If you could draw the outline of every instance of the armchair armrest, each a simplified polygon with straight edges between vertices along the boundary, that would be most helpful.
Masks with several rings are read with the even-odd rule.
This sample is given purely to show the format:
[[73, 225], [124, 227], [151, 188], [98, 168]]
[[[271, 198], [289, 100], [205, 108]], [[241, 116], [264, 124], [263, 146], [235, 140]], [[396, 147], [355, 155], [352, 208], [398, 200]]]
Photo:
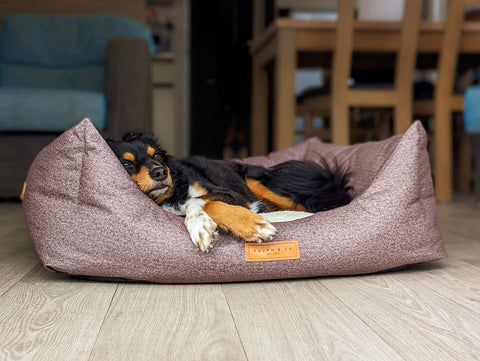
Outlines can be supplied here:
[[119, 139], [127, 130], [152, 130], [152, 94], [150, 53], [147, 41], [141, 38], [116, 38], [108, 41], [106, 51], [105, 79], [107, 103], [107, 131], [110, 136]]

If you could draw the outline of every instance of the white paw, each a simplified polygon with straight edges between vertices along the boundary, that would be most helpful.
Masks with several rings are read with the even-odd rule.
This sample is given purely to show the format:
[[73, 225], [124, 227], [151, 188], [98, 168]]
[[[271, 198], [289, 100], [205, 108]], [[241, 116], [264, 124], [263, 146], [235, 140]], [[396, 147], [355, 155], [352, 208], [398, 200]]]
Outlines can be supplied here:
[[185, 220], [185, 224], [190, 235], [192, 242], [203, 252], [208, 252], [213, 247], [217, 240], [218, 235], [217, 224], [204, 212], [198, 212], [192, 215], [187, 215]]
[[269, 241], [273, 239], [277, 232], [276, 228], [271, 224], [265, 220], [262, 221], [258, 223], [257, 224], [257, 232], [255, 236], [257, 242]]

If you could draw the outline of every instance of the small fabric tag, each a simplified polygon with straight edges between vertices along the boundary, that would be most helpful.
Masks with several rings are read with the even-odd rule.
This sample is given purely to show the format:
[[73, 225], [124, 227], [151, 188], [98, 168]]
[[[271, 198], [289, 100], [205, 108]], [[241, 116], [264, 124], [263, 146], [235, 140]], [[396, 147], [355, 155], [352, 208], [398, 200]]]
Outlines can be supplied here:
[[246, 262], [257, 262], [272, 261], [289, 260], [300, 259], [299, 242], [296, 240], [291, 240], [287, 241], [283, 241], [262, 243], [245, 243], [246, 257]]
[[19, 197], [21, 201], [23, 201], [26, 190], [27, 184], [28, 183], [24, 182], [23, 185], [21, 193]]

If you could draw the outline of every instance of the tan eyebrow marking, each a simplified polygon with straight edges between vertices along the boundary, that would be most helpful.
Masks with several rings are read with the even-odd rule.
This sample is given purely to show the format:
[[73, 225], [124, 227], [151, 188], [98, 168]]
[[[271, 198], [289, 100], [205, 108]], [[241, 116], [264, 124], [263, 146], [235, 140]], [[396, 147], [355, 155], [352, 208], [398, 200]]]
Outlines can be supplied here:
[[155, 149], [153, 147], [149, 146], [147, 148], [147, 153], [149, 156], [153, 156], [155, 153]]
[[126, 152], [123, 154], [123, 158], [126, 160], [133, 162], [135, 161], [135, 156], [130, 152]]

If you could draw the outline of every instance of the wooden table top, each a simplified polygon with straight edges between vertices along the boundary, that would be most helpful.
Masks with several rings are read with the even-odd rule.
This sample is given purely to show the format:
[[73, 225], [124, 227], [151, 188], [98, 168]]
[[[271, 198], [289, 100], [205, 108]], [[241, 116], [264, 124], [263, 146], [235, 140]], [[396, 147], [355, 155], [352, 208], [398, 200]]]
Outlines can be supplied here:
[[[250, 52], [255, 53], [260, 51], [274, 40], [279, 31], [296, 31], [296, 47], [298, 51], [331, 51], [334, 47], [337, 21], [313, 20], [302, 20], [286, 18], [279, 18], [270, 24], [260, 36], [253, 41]], [[400, 39], [401, 22], [356, 21], [355, 26], [354, 51], [385, 52], [398, 50]], [[444, 27], [444, 23], [424, 22], [420, 25], [419, 44], [419, 52], [430, 53], [436, 53], [441, 49]], [[480, 22], [464, 22], [460, 45], [460, 52], [465, 53], [480, 53]]]

